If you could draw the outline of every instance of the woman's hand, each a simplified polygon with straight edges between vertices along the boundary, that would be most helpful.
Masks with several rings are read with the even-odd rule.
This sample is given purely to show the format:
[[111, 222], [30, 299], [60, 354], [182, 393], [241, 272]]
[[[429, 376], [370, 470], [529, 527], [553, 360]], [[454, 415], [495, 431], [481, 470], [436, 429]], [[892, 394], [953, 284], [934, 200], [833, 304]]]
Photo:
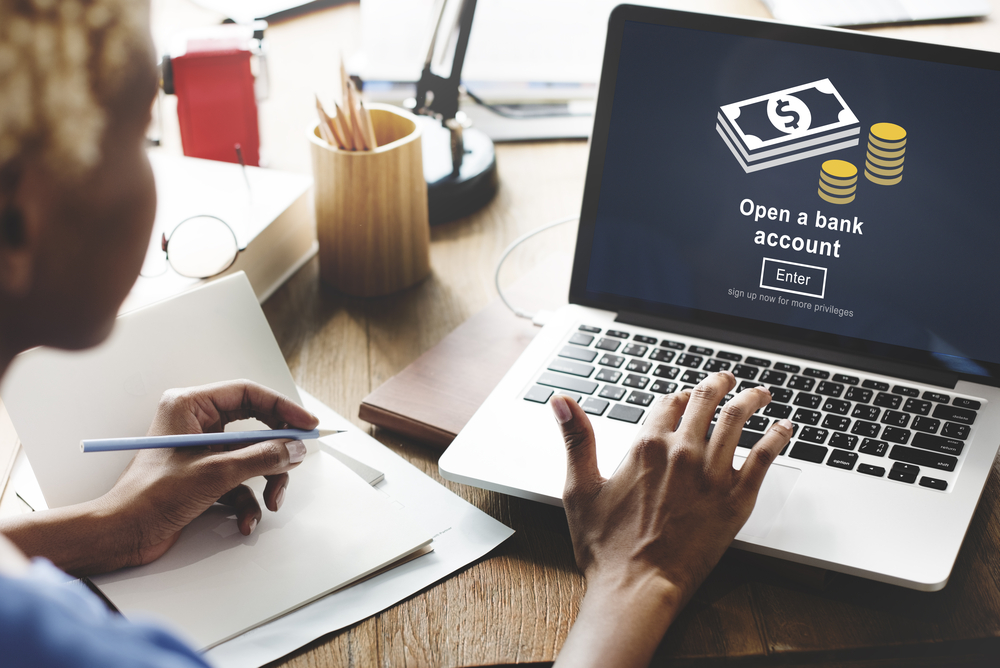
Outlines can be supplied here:
[[[268, 510], [279, 510], [289, 481], [288, 472], [303, 460], [307, 451], [302, 441], [274, 440], [230, 449], [185, 448], [144, 450], [137, 453], [110, 492], [94, 501], [70, 507], [19, 516], [1, 524], [0, 529], [29, 556], [45, 556], [69, 573], [94, 574], [152, 562], [170, 548], [184, 527], [217, 501], [233, 507], [241, 533], [249, 535], [260, 520], [263, 512], [251, 489], [241, 483], [258, 475], [268, 478], [263, 497]], [[229, 422], [253, 417], [273, 428], [314, 429], [319, 419], [284, 396], [250, 381], [235, 381], [165, 392], [148, 435], [184, 434], [221, 431]]]
[[575, 402], [556, 395], [550, 403], [563, 432], [567, 453], [567, 478], [563, 497], [578, 565], [586, 575], [589, 589], [576, 624], [559, 657], [569, 665], [646, 665], [669, 624], [712, 569], [750, 515], [767, 468], [792, 436], [792, 424], [785, 419], [775, 423], [750, 451], [740, 471], [733, 467], [734, 454], [745, 421], [772, 399], [764, 388], [746, 389], [723, 406], [710, 440], [705, 438], [716, 408], [737, 382], [730, 372], [707, 376], [694, 390], [665, 396], [654, 404], [629, 454], [610, 480], [602, 477], [598, 469], [594, 433], [588, 417]]

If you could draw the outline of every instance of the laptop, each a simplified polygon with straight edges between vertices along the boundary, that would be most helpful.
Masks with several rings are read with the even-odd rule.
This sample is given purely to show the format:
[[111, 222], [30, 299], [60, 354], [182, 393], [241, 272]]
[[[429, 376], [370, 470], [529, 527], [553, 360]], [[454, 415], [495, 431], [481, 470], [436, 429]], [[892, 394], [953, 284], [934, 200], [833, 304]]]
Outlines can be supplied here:
[[1000, 242], [1000, 123], [1000, 55], [827, 29], [621, 5], [610, 18], [569, 296], [439, 460], [444, 478], [559, 506], [565, 477], [564, 445], [547, 402], [555, 392], [571, 395], [589, 413], [596, 432], [600, 471], [608, 477], [618, 468], [656, 397], [694, 385], [711, 371], [730, 370], [741, 388], [759, 384], [769, 387], [774, 401], [747, 421], [734, 462], [736, 468], [773, 420], [791, 418], [796, 435], [767, 473], [755, 510], [733, 544], [750, 551], [925, 591], [944, 588], [1000, 445], [1000, 274], [994, 269]]

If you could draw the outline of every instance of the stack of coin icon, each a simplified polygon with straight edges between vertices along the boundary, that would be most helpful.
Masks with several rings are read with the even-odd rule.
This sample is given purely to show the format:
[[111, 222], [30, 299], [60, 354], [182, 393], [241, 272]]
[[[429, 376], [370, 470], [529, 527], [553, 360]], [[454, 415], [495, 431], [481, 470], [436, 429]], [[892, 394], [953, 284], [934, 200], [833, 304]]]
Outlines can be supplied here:
[[818, 195], [824, 200], [834, 204], [848, 204], [854, 200], [857, 186], [858, 170], [853, 164], [842, 160], [833, 159], [825, 161], [821, 167]]
[[906, 139], [906, 131], [900, 126], [890, 123], [877, 123], [871, 127], [867, 149], [865, 175], [868, 180], [876, 184], [889, 186], [897, 184], [901, 181], [902, 176]]

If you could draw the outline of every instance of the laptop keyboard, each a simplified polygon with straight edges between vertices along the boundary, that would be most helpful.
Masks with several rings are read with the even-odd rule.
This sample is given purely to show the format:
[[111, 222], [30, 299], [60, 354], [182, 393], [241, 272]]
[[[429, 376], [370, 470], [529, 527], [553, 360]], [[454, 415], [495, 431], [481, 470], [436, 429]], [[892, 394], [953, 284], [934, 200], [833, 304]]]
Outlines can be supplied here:
[[731, 371], [739, 383], [732, 393], [726, 396], [720, 406], [747, 387], [764, 386], [772, 393], [772, 402], [748, 419], [739, 442], [740, 447], [752, 448], [775, 419], [790, 418], [795, 434], [780, 456], [851, 472], [946, 492], [953, 481], [983, 401], [911, 383], [903, 384], [767, 354], [754, 355], [692, 342], [684, 336], [663, 339], [617, 327], [608, 329], [582, 323], [569, 337], [523, 395], [524, 400], [544, 405], [556, 392], [572, 397], [594, 419], [607, 419], [639, 424], [657, 396], [691, 388], [712, 372]]

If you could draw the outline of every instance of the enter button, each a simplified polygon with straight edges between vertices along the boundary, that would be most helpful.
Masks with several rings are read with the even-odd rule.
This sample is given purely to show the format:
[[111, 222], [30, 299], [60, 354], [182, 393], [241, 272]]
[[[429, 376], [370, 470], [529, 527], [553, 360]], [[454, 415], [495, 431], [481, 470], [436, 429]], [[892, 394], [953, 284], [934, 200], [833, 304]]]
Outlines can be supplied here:
[[827, 274], [827, 268], [767, 258], [763, 258], [760, 287], [794, 294], [824, 299]]

